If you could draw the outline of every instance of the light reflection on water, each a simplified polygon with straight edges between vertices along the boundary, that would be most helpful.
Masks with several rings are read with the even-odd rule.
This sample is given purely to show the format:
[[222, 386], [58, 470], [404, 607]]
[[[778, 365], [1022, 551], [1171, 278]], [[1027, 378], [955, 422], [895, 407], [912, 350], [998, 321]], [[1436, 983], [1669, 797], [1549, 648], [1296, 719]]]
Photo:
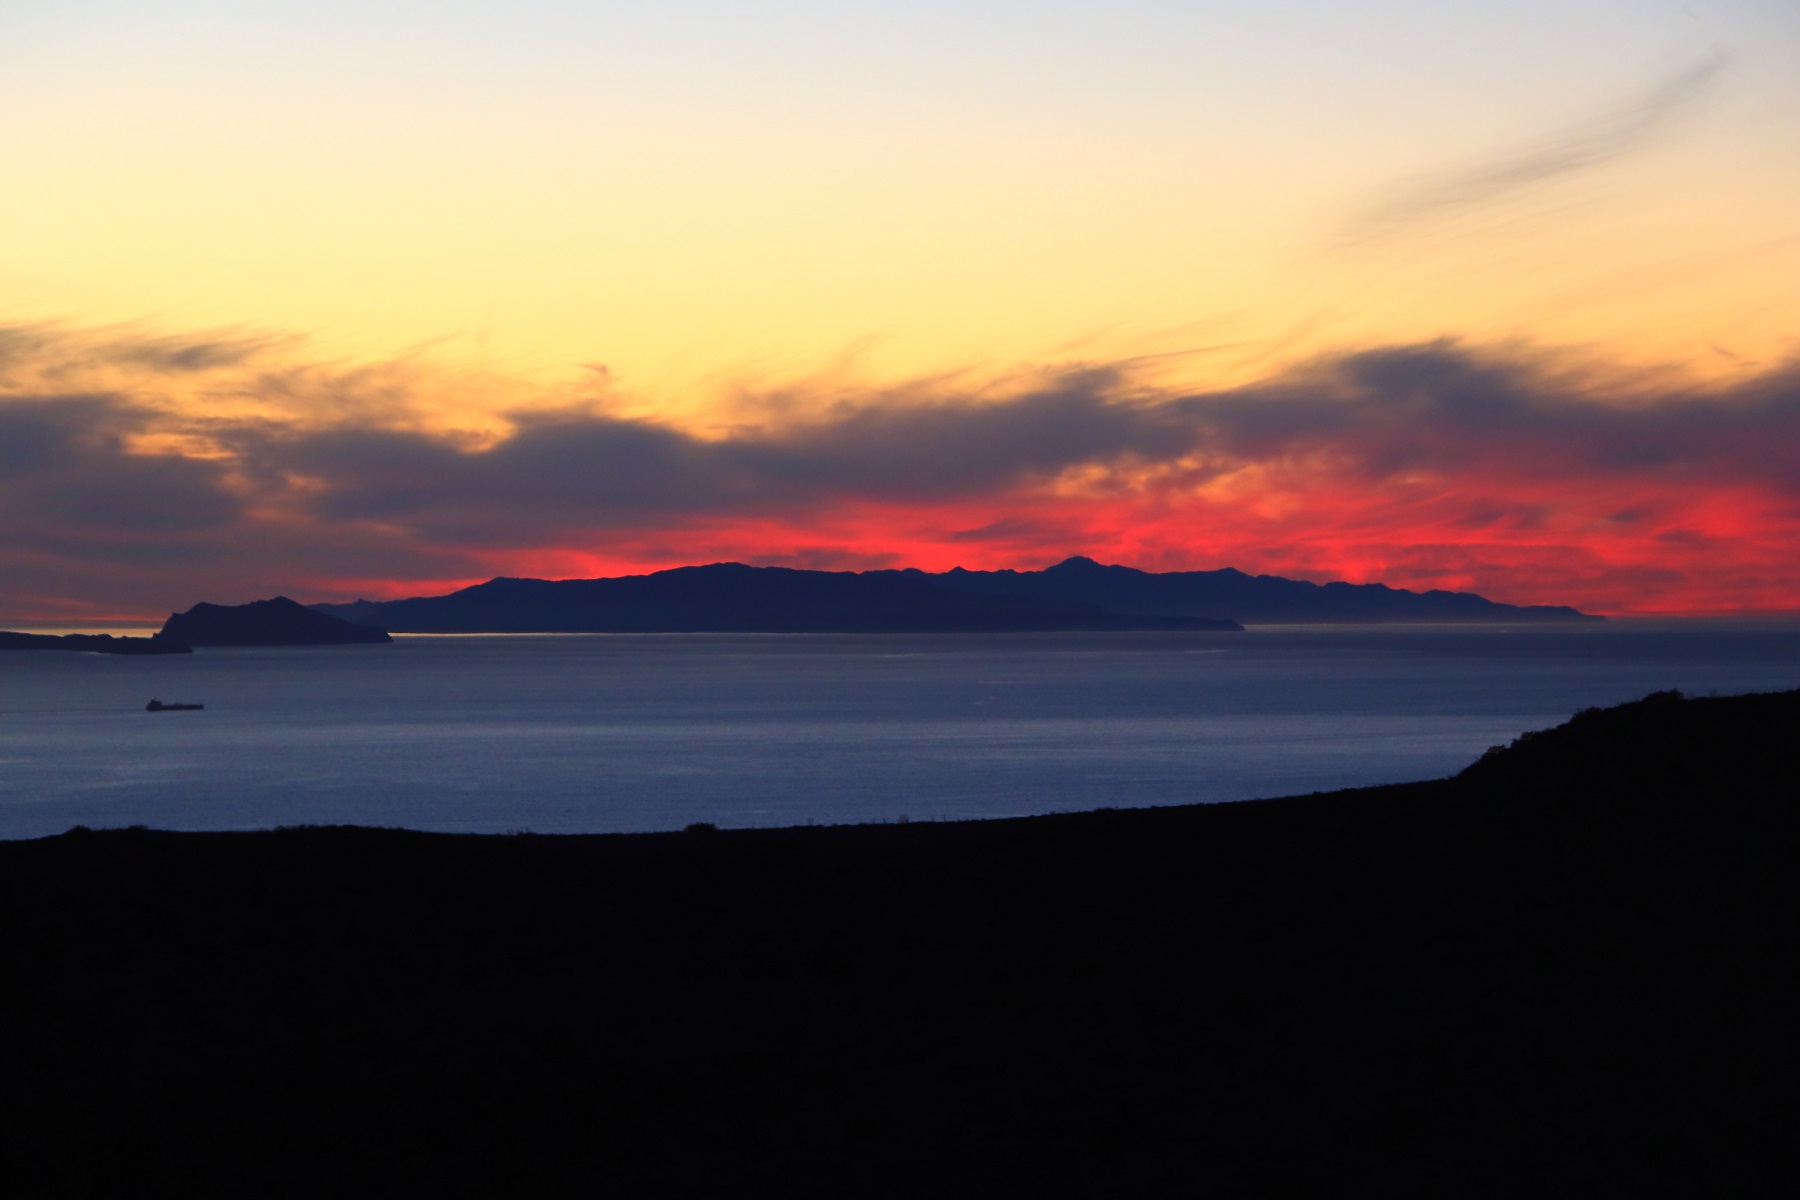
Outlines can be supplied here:
[[[1800, 687], [1800, 628], [1663, 622], [1575, 629], [1259, 628], [1245, 634], [476, 636], [400, 638], [392, 647], [215, 650], [154, 659], [23, 651], [0, 656], [0, 837], [55, 834], [75, 824], [210, 829], [341, 822], [449, 830], [561, 832], [666, 829], [701, 820], [732, 826], [973, 817], [1240, 799], [1446, 775], [1521, 731], [1557, 723], [1582, 706], [1620, 702], [1661, 688], [1729, 692]], [[201, 713], [143, 713], [149, 698], [206, 703]]]

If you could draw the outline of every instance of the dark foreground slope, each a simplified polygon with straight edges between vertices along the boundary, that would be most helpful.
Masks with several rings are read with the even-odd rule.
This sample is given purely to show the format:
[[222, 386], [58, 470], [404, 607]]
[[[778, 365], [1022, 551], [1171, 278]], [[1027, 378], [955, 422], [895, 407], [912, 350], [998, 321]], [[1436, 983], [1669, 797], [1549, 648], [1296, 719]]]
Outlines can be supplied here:
[[1792, 990], [1797, 694], [1726, 699], [1650, 699], [1529, 739], [1455, 780], [1237, 805], [1084, 814], [1004, 822], [597, 837], [453, 837], [348, 828], [202, 836], [119, 830], [0, 845], [6, 1170], [29, 1189], [166, 1179], [234, 1194], [533, 1190], [552, 1173], [598, 1195], [1708, 1195], [1772, 1194], [1794, 1120]]

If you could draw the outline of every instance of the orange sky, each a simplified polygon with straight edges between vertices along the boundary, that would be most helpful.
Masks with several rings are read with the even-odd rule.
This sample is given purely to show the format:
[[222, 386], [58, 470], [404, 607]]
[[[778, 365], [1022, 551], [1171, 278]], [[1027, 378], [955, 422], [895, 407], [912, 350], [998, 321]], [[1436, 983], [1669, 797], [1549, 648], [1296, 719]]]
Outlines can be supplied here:
[[1074, 553], [1155, 569], [1218, 568], [1475, 590], [1494, 598], [1625, 613], [1800, 609], [1795, 361], [1800, 301], [1800, 13], [1776, 0], [1650, 5], [1628, 0], [1343, 5], [1283, 0], [1236, 13], [1164, 0], [925, 3], [894, 12], [792, 1], [749, 9], [722, 1], [411, 5], [22, 0], [0, 21], [0, 622], [156, 617], [199, 600], [417, 595], [501, 573], [587, 576], [721, 559], [805, 565], [1040, 566]]

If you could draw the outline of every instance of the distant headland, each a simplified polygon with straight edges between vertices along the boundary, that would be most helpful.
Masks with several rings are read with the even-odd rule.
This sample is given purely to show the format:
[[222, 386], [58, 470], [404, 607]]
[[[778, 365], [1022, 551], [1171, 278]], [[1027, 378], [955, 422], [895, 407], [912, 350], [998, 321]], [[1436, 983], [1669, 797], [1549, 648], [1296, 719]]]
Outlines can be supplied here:
[[391, 643], [386, 631], [363, 624], [355, 624], [309, 608], [284, 596], [231, 607], [201, 602], [183, 613], [171, 614], [158, 632], [148, 638], [102, 634], [51, 635], [0, 631], [0, 650], [55, 650], [122, 655], [191, 654], [195, 646], [302, 646]]
[[192, 654], [192, 646], [159, 633], [148, 638], [105, 634], [78, 634], [56, 635], [6, 631], [0, 633], [0, 651], [11, 650], [84, 652], [118, 655], [147, 655]]
[[445, 595], [312, 606], [313, 610], [361, 626], [411, 633], [612, 632], [998, 632], [1155, 630], [1162, 631], [1240, 631], [1244, 624], [1413, 622], [1420, 623], [1586, 622], [1603, 619], [1565, 606], [1515, 606], [1460, 592], [1414, 592], [1378, 584], [1311, 583], [1272, 576], [1251, 576], [1235, 570], [1155, 573], [1075, 557], [1041, 571], [921, 571], [916, 569], [831, 572], [724, 563], [671, 569], [645, 575], [579, 580], [499, 578]]
[[156, 637], [196, 646], [265, 646], [367, 644], [392, 642], [387, 633], [366, 623], [355, 624], [309, 608], [284, 596], [235, 606], [198, 603], [184, 613], [171, 614]]

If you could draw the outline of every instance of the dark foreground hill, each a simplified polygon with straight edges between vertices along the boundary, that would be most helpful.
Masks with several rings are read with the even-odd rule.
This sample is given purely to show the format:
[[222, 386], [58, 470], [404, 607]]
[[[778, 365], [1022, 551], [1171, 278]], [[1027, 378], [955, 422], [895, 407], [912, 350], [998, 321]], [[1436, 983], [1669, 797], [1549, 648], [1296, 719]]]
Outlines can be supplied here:
[[347, 828], [248, 834], [85, 832], [0, 846], [0, 1097], [11, 1194], [139, 1189], [156, 1179], [204, 1193], [539, 1193], [554, 1179], [594, 1195], [1781, 1195], [1795, 1118], [1793, 987], [1798, 693], [1710, 700], [1663, 696], [1579, 718], [1491, 755], [1456, 779], [1262, 802], [967, 823], [585, 837], [465, 837]]
[[1236, 622], [1193, 615], [1119, 614], [1084, 600], [977, 593], [945, 587], [919, 572], [826, 572], [722, 563], [619, 578], [557, 581], [500, 578], [443, 596], [313, 606], [318, 612], [399, 632], [452, 633], [507, 632], [1006, 632], [1146, 630], [1240, 630]]
[[960, 568], [928, 577], [955, 588], [986, 594], [1042, 597], [1094, 603], [1119, 613], [1225, 614], [1248, 624], [1405, 622], [1448, 623], [1519, 621], [1597, 621], [1602, 619], [1566, 606], [1519, 606], [1495, 602], [1473, 593], [1433, 590], [1420, 593], [1379, 584], [1313, 583], [1266, 575], [1252, 576], [1231, 568], [1209, 571], [1154, 573], [1117, 565], [1104, 565], [1079, 555], [1042, 571], [965, 571]]
[[195, 646], [265, 646], [383, 644], [392, 640], [385, 631], [367, 623], [355, 624], [309, 608], [282, 596], [235, 606], [198, 603], [184, 613], [171, 614], [156, 637]]

